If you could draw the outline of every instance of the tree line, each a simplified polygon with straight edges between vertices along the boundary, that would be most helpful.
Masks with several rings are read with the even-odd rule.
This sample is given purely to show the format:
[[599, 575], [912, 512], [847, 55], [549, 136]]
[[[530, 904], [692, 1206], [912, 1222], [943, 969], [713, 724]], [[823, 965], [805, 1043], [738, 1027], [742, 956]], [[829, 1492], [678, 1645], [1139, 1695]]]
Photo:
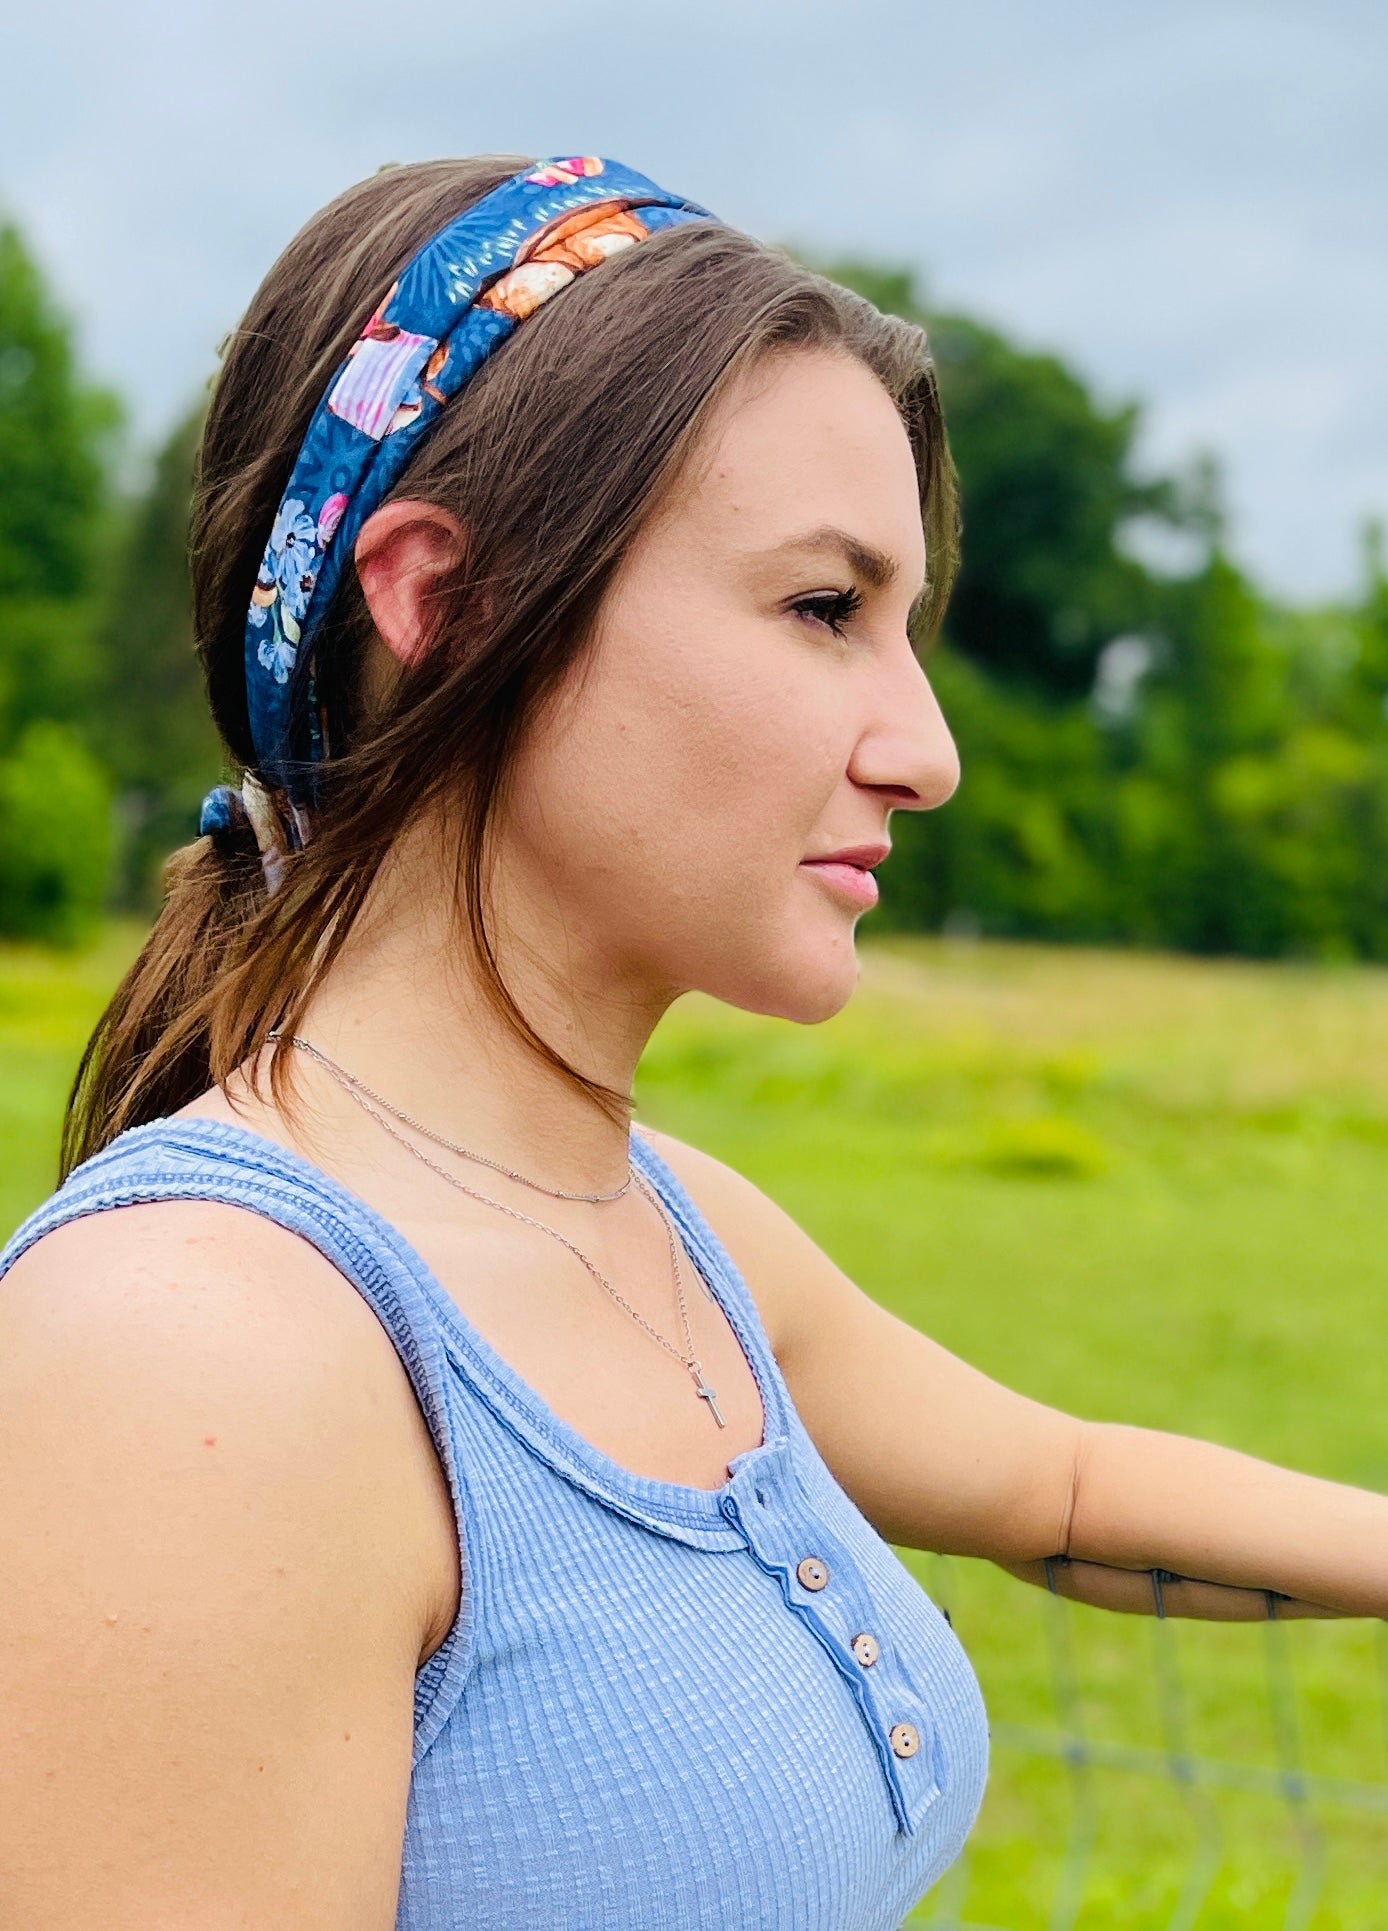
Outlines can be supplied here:
[[[886, 309], [925, 324], [932, 344], [964, 502], [963, 569], [928, 670], [961, 750], [964, 780], [942, 811], [897, 814], [876, 926], [1274, 956], [1388, 959], [1388, 571], [1379, 527], [1364, 528], [1362, 583], [1348, 600], [1301, 608], [1262, 591], [1230, 556], [1218, 466], [1203, 456], [1178, 475], [1139, 476], [1134, 459], [1141, 405], [1106, 406], [1063, 358], [1027, 350], [973, 317], [934, 308], [908, 273], [853, 261], [818, 264]], [[118, 486], [124, 415], [118, 399], [83, 376], [69, 327], [15, 223], [0, 225], [0, 933], [75, 943], [112, 906], [147, 912], [157, 900], [163, 856], [195, 834], [199, 799], [223, 766], [192, 644], [186, 557], [188, 502], [202, 404], [177, 425], [138, 492]]]

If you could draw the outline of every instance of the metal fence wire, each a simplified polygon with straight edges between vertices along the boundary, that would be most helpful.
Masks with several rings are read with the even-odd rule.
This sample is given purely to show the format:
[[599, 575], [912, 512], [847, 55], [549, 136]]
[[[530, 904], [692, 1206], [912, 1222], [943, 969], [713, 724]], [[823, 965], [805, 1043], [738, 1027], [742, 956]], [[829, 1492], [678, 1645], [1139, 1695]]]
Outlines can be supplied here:
[[[1157, 1779], [1177, 1796], [1191, 1826], [1192, 1849], [1162, 1931], [1194, 1931], [1226, 1863], [1229, 1849], [1215, 1791], [1240, 1791], [1274, 1801], [1280, 1810], [1279, 1852], [1295, 1859], [1295, 1875], [1277, 1931], [1307, 1931], [1319, 1906], [1334, 1907], [1326, 1891], [1326, 1821], [1336, 1815], [1388, 1818], [1388, 1781], [1314, 1775], [1305, 1768], [1291, 1632], [1276, 1616], [1277, 1592], [1268, 1592], [1268, 1621], [1238, 1626], [1264, 1650], [1264, 1686], [1275, 1758], [1271, 1763], [1237, 1761], [1201, 1754], [1192, 1748], [1191, 1699], [1181, 1658], [1179, 1630], [1190, 1621], [1166, 1618], [1161, 1585], [1181, 1579], [1160, 1569], [1152, 1573], [1155, 1613], [1149, 1620], [1158, 1732], [1146, 1747], [1095, 1736], [1087, 1715], [1075, 1643], [1076, 1603], [1055, 1592], [1042, 1598], [1049, 1683], [1056, 1719], [1053, 1729], [990, 1717], [994, 1776], [1005, 1776], [1009, 1762], [1050, 1760], [1069, 1786], [1070, 1828], [1054, 1857], [1051, 1895], [1036, 1902], [1030, 1922], [1049, 1931], [1075, 1931], [1097, 1871], [1095, 1841], [1100, 1809], [1095, 1773], [1119, 1772], [1150, 1785]], [[968, 1847], [908, 1922], [942, 1931], [1018, 1931], [967, 1913], [972, 1850]], [[1388, 1765], [1388, 1621], [1375, 1623], [1375, 1680], [1364, 1693], [1375, 1704], [1374, 1727]], [[931, 1594], [953, 1622], [950, 1558], [932, 1557]], [[1388, 1925], [1388, 1842], [1386, 1835], [1382, 1908], [1364, 1926]], [[1261, 1915], [1256, 1922], [1271, 1931], [1276, 1920]]]

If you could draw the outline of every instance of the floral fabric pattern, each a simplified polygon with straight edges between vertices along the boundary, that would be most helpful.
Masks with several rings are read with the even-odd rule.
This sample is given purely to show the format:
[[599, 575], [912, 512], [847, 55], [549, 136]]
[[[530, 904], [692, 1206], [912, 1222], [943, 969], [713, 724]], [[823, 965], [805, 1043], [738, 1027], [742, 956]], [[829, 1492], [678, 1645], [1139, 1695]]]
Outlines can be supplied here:
[[303, 616], [317, 567], [316, 542], [316, 526], [313, 518], [306, 514], [302, 502], [292, 499], [282, 505], [274, 526], [265, 561], [273, 570], [275, 582], [284, 605], [296, 620]]
[[262, 633], [255, 647], [256, 662], [279, 685], [285, 685], [296, 661], [302, 623], [321, 565], [321, 552], [340, 519], [341, 510], [325, 525], [322, 513], [316, 524], [300, 499], [287, 499], [280, 507], [257, 579], [248, 614], [248, 628]]
[[412, 393], [418, 408], [419, 386], [416, 377], [440, 345], [432, 338], [373, 320], [366, 333], [352, 346], [348, 359], [328, 397], [328, 409], [376, 441], [396, 427], [396, 412]]

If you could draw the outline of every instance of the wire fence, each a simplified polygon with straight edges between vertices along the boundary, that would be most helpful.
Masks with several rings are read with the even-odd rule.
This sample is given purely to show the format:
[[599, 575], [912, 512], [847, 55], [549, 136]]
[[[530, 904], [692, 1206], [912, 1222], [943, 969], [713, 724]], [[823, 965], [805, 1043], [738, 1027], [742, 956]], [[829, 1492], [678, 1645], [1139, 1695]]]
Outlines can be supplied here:
[[[1164, 1617], [1160, 1570], [1153, 1576], [1157, 1613], [1148, 1619], [1158, 1732], [1146, 1747], [1096, 1735], [1076, 1653], [1074, 1603], [1057, 1594], [1041, 1597], [1054, 1728], [990, 1717], [994, 1777], [1004, 1777], [1017, 1761], [1052, 1762], [1068, 1787], [1070, 1822], [1064, 1841], [1053, 1850], [1048, 1897], [1036, 1899], [1033, 1923], [1047, 1931], [1074, 1931], [1088, 1905], [1103, 1909], [1090, 1890], [1100, 1870], [1095, 1847], [1102, 1791], [1113, 1787], [1107, 1772], [1134, 1780], [1127, 1790], [1151, 1792], [1155, 1782], [1174, 1795], [1186, 1817], [1191, 1848], [1168, 1915], [1121, 1919], [1171, 1931], [1197, 1931], [1231, 1852], [1216, 1793], [1235, 1791], [1273, 1802], [1278, 1822], [1270, 1839], [1295, 1871], [1280, 1918], [1263, 1913], [1255, 1919], [1261, 1931], [1308, 1931], [1313, 1923], [1388, 1925], [1388, 1827], [1383, 1834], [1381, 1900], [1372, 1917], [1339, 1915], [1327, 1890], [1327, 1833], [1337, 1818], [1388, 1819], [1388, 1778], [1347, 1778], [1314, 1773], [1306, 1767], [1294, 1646], [1303, 1632], [1325, 1624], [1278, 1622], [1273, 1594], [1268, 1622], [1237, 1626], [1251, 1644], [1263, 1645], [1264, 1689], [1274, 1762], [1240, 1761], [1201, 1753], [1193, 1747], [1193, 1701], [1181, 1652], [1183, 1635], [1195, 1624]], [[909, 1922], [943, 1931], [1019, 1931], [968, 1913], [974, 1858], [973, 1841]], [[1373, 1710], [1361, 1712], [1384, 1766], [1388, 1770], [1388, 1621], [1373, 1625], [1374, 1680], [1363, 1688]], [[935, 1557], [931, 1593], [954, 1622], [950, 1559]], [[1111, 1920], [1091, 1912], [1086, 1921], [1097, 1928]]]

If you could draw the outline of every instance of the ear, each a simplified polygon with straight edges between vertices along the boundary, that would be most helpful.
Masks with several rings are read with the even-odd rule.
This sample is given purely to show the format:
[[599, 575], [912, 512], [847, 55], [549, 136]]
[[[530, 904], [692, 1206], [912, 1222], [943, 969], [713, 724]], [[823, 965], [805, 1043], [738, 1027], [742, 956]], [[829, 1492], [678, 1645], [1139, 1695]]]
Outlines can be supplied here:
[[404, 667], [413, 663], [425, 648], [428, 636], [430, 596], [439, 578], [459, 561], [466, 548], [464, 532], [453, 514], [437, 505], [410, 499], [397, 499], [376, 510], [363, 525], [354, 548], [354, 562], [377, 633], [393, 657]]

